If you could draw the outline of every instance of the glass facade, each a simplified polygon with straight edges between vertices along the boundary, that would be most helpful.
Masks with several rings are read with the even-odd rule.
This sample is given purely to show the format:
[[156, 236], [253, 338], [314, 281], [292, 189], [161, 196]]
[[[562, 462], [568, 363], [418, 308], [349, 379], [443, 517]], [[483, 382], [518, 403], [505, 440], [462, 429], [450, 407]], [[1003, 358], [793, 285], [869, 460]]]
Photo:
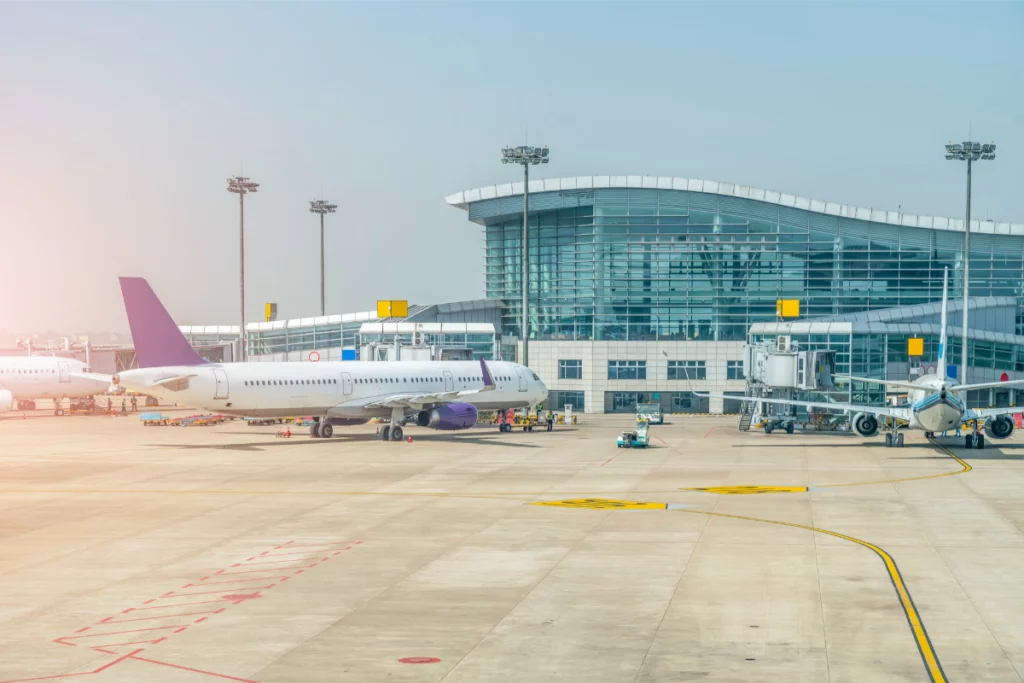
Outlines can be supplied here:
[[[530, 193], [530, 339], [623, 340], [743, 340], [751, 323], [774, 321], [776, 299], [800, 299], [803, 318], [935, 302], [940, 298], [944, 266], [951, 270], [951, 297], [962, 296], [963, 232], [897, 225], [825, 213], [803, 209], [734, 196], [679, 190], [642, 188], [603, 188]], [[504, 335], [520, 335], [522, 255], [522, 196], [511, 196], [468, 202], [470, 219], [486, 227], [486, 295], [506, 301], [502, 322]], [[1022, 296], [1024, 239], [1018, 235], [972, 234], [970, 271], [972, 296]], [[863, 349], [868, 364], [884, 358], [886, 346]]]
[[559, 379], [582, 379], [582, 360], [559, 360], [558, 365], [558, 372]]

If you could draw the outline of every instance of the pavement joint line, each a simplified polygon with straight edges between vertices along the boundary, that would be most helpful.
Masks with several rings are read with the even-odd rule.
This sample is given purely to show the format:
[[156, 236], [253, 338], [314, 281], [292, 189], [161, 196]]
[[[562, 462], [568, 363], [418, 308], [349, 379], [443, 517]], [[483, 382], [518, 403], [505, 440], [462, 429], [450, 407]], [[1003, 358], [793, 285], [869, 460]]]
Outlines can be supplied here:
[[839, 538], [871, 550], [881, 559], [895, 591], [906, 618], [919, 653], [931, 683], [949, 683], [908, 588], [895, 561], [889, 553], [882, 548], [867, 541], [826, 529], [790, 522], [716, 512], [677, 508], [671, 508], [669, 503], [606, 500], [592, 498], [573, 501], [557, 501], [530, 503], [536, 505], [603, 510], [639, 510], [662, 509], [711, 517], [718, 517], [798, 528]]

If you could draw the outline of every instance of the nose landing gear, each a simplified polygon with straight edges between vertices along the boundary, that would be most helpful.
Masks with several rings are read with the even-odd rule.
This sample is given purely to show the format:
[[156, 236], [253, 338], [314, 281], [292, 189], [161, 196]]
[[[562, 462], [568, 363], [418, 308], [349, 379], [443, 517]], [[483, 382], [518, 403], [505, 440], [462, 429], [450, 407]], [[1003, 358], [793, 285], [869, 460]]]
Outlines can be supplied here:
[[984, 434], [980, 432], [978, 420], [975, 420], [970, 423], [971, 429], [971, 433], [965, 436], [965, 447], [968, 449], [985, 449], [985, 441]]

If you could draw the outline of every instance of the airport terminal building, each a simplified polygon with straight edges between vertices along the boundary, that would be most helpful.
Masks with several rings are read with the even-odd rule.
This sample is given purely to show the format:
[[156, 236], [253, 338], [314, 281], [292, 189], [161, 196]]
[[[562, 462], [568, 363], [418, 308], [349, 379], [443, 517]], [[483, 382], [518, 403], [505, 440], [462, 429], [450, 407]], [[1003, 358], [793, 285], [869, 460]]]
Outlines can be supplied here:
[[[745, 387], [742, 364], [744, 342], [788, 333], [807, 347], [837, 348], [837, 373], [905, 380], [917, 360], [907, 356], [907, 338], [923, 337], [927, 343], [921, 366], [935, 362], [937, 351], [937, 309], [945, 266], [950, 270], [951, 337], [958, 334], [964, 269], [963, 221], [862, 208], [722, 182], [654, 176], [590, 176], [530, 181], [530, 365], [552, 389], [552, 405], [572, 404], [585, 412], [629, 412], [639, 402], [660, 402], [668, 412], [721, 412], [730, 406], [693, 396], [693, 390], [743, 394]], [[1020, 311], [1024, 298], [1024, 224], [972, 220], [970, 266], [971, 322], [968, 374], [971, 382], [1024, 377], [1024, 338]], [[501, 301], [500, 334], [507, 340], [520, 340], [523, 184], [515, 183], [458, 192], [446, 199], [486, 233], [485, 281], [487, 299]], [[800, 300], [800, 320], [780, 323], [775, 312], [778, 299]], [[1015, 401], [1011, 391], [968, 397], [973, 406]], [[876, 386], [854, 386], [845, 390], [858, 400], [884, 400]], [[958, 339], [952, 339], [951, 363], [960, 361]]]

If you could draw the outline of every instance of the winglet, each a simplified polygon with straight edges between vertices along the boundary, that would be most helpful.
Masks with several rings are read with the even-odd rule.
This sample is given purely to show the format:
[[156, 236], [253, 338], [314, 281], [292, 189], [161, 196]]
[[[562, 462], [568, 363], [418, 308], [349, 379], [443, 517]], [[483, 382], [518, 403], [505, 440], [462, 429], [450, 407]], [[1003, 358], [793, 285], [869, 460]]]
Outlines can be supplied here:
[[492, 376], [484, 360], [481, 357], [480, 362], [482, 375], [485, 388], [493, 389], [496, 386]]
[[196, 353], [144, 278], [122, 277], [119, 279], [139, 368], [204, 365], [208, 362]]

